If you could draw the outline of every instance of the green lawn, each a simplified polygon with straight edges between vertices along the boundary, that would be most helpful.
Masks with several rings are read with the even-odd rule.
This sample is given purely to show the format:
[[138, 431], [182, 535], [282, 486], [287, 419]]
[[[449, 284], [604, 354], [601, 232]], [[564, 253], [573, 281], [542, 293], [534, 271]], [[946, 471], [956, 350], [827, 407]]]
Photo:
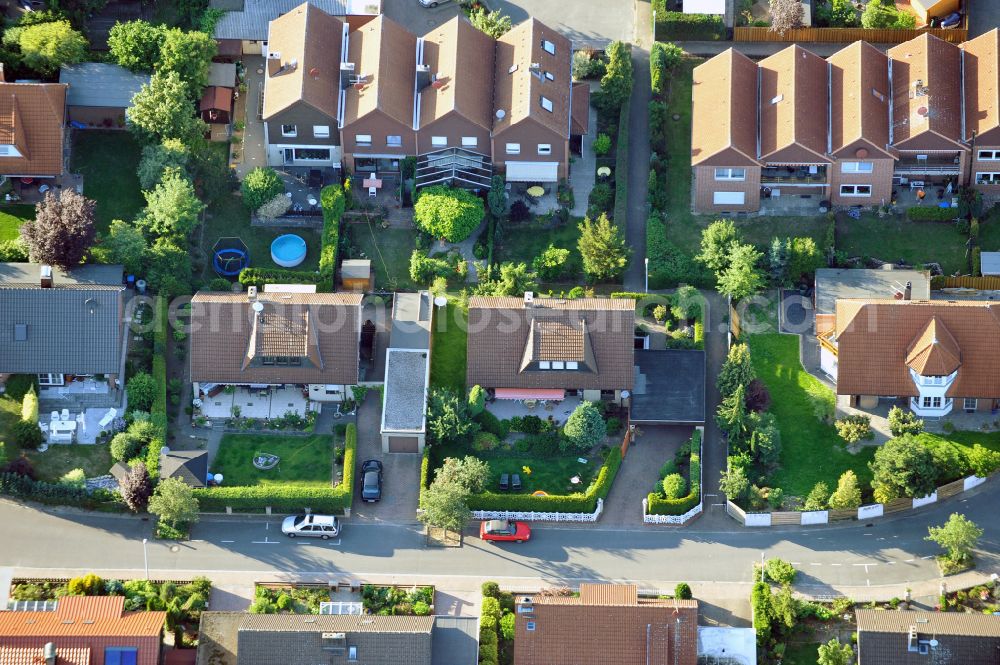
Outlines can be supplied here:
[[[435, 448], [433, 462], [435, 470], [447, 456], [460, 458], [471, 455], [483, 460], [489, 464], [491, 475], [486, 490], [491, 491], [499, 491], [499, 481], [502, 473], [519, 474], [522, 485], [521, 493], [531, 493], [535, 491], [544, 491], [550, 494], [569, 494], [575, 492], [584, 492], [590, 485], [604, 462], [599, 455], [592, 454], [584, 464], [578, 461], [579, 454], [573, 453], [543, 458], [511, 452], [505, 447], [498, 451], [482, 452], [473, 450], [466, 444], [452, 444]], [[576, 484], [569, 482], [574, 476], [579, 477], [580, 482]], [[531, 470], [529, 474], [525, 467]]]
[[39, 479], [52, 482], [58, 481], [65, 473], [77, 468], [82, 468], [88, 478], [107, 474], [113, 463], [107, 444], [95, 444], [91, 445], [75, 444], [68, 445], [62, 444], [53, 444], [44, 452], [31, 451], [26, 454], [33, 464]]
[[819, 643], [806, 643], [802, 644], [788, 644], [782, 661], [783, 665], [816, 665], [818, 660], [818, 653]]
[[[333, 439], [328, 434], [302, 437], [287, 437], [245, 434], [225, 434], [222, 439], [217, 455], [212, 465], [212, 473], [223, 473], [225, 485], [252, 486], [277, 484], [288, 485], [331, 485], [333, 462]], [[274, 454], [281, 458], [277, 467], [270, 470], [260, 470], [253, 466], [252, 459], [256, 453]]]
[[409, 276], [410, 257], [415, 248], [416, 230], [392, 228], [384, 229], [370, 222], [345, 224], [345, 231], [350, 233], [352, 244], [356, 249], [351, 255], [342, 258], [370, 258], [376, 274], [376, 288], [392, 291], [416, 290], [420, 286], [413, 283]]
[[[966, 274], [966, 261], [965, 236], [959, 233], [954, 224], [943, 222], [912, 222], [903, 217], [879, 219], [875, 214], [865, 213], [859, 221], [844, 217], [838, 218], [837, 233], [837, 248], [851, 256], [875, 257], [884, 261], [895, 262], [901, 259], [909, 264], [914, 265], [932, 261], [940, 263], [944, 272], [950, 274], [959, 271]], [[986, 223], [989, 234], [987, 240], [994, 236], [1000, 236], [1000, 232]], [[1000, 225], [1000, 221], [994, 221], [993, 225]]]
[[504, 225], [501, 242], [495, 247], [495, 259], [497, 263], [508, 262], [524, 262], [530, 267], [534, 258], [539, 255], [551, 244], [557, 248], [571, 250], [565, 266], [564, 275], [560, 281], [575, 282], [582, 274], [582, 259], [577, 247], [580, 235], [578, 225], [581, 220], [571, 218], [567, 224], [555, 228], [532, 221], [518, 224], [508, 222]]
[[832, 391], [803, 369], [799, 360], [799, 337], [794, 335], [764, 334], [749, 336], [748, 341], [756, 374], [767, 385], [772, 397], [771, 411], [775, 416], [782, 436], [781, 468], [773, 474], [769, 485], [782, 488], [786, 494], [804, 498], [817, 482], [824, 481], [832, 490], [843, 472], [850, 469], [856, 473], [863, 487], [867, 487], [872, 477], [867, 463], [873, 458], [875, 448], [865, 447], [857, 455], [847, 452], [846, 445], [831, 424], [825, 423], [815, 416], [812, 395], [819, 399], [835, 399]]
[[222, 237], [240, 237], [249, 250], [251, 267], [274, 268], [279, 267], [271, 260], [270, 246], [274, 239], [285, 233], [293, 233], [305, 239], [307, 246], [307, 253], [304, 261], [294, 270], [317, 270], [320, 250], [320, 234], [318, 230], [297, 228], [290, 229], [257, 227], [251, 227], [249, 212], [239, 197], [223, 197], [219, 202], [209, 208], [206, 214], [203, 231], [203, 251], [206, 258], [203, 279], [211, 279], [216, 276], [211, 261], [213, 245]]
[[97, 202], [96, 217], [98, 231], [105, 233], [113, 219], [121, 219], [130, 222], [145, 205], [145, 200], [140, 190], [137, 172], [141, 149], [128, 131], [88, 130], [75, 132], [72, 153], [72, 171], [84, 175], [84, 195]]
[[445, 310], [443, 317], [437, 313], [441, 310], [435, 309], [434, 324], [432, 334], [431, 361], [431, 371], [430, 382], [432, 387], [449, 387], [464, 395], [466, 382], [467, 332], [467, 311], [451, 300]]
[[992, 214], [981, 220], [980, 233], [980, 246], [983, 251], [1000, 251], [1000, 210], [997, 210], [997, 214]]
[[34, 206], [27, 204], [16, 204], [14, 205], [5, 205], [0, 208], [0, 241], [14, 240], [19, 237], [19, 230], [24, 221], [34, 218]]

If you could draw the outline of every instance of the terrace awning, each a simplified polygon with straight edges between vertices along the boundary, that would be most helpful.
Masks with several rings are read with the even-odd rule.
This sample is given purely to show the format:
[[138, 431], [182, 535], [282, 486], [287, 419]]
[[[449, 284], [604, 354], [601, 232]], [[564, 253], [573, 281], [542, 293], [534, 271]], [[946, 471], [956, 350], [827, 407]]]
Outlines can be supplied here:
[[508, 161], [506, 164], [506, 180], [509, 182], [558, 182], [558, 162], [530, 162]]
[[527, 399], [544, 400], [554, 400], [559, 401], [565, 399], [565, 391], [561, 389], [528, 389], [506, 388], [496, 388], [495, 393], [496, 399], [500, 399], [523, 400]]

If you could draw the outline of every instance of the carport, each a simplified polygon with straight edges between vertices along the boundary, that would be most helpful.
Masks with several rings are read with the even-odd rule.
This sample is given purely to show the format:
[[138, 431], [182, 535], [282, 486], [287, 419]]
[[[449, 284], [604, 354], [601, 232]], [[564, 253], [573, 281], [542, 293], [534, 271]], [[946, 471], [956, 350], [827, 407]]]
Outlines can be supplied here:
[[664, 350], [635, 350], [635, 383], [630, 402], [630, 421], [637, 424], [702, 425], [705, 420], [705, 351], [668, 349]]

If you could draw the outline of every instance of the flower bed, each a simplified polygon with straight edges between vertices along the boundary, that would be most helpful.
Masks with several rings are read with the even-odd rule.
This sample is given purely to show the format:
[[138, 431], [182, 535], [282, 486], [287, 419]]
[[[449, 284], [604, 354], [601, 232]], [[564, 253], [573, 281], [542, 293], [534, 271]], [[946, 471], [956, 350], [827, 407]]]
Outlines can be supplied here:
[[368, 614], [385, 615], [405, 615], [426, 616], [430, 614], [433, 608], [434, 598], [434, 586], [416, 586], [405, 588], [394, 586], [388, 586], [365, 584], [361, 590], [361, 595], [364, 612]]
[[[701, 430], [696, 430], [689, 441], [682, 446], [674, 460], [667, 463], [661, 468], [660, 477], [656, 490], [648, 494], [646, 513], [653, 515], [683, 515], [699, 504], [700, 500], [700, 485], [701, 477], [700, 464]], [[683, 471], [687, 467], [688, 492], [685, 496], [677, 498], [666, 498], [662, 486], [662, 480], [669, 475]]]

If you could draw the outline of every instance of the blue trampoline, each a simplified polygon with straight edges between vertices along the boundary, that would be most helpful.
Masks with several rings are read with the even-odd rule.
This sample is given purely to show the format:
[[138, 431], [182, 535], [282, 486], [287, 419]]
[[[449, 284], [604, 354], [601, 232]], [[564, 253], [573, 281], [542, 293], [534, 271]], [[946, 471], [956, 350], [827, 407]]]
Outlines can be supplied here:
[[248, 249], [241, 239], [230, 237], [228, 238], [220, 238], [213, 247], [213, 266], [217, 274], [223, 277], [230, 278], [237, 277], [243, 269], [249, 266], [250, 258]]

